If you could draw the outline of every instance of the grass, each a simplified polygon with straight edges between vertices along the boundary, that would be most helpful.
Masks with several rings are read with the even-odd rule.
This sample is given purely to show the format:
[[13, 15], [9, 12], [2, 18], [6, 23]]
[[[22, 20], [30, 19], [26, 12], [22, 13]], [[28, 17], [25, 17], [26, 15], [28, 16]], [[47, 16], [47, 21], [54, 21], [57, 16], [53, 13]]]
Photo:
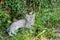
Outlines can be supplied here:
[[[56, 27], [60, 27], [60, 8], [59, 8], [60, 6], [57, 7], [56, 6], [52, 9], [51, 8], [41, 8], [42, 12], [36, 12], [36, 19], [35, 19], [35, 25], [31, 29], [22, 28], [18, 30], [17, 35], [14, 35], [13, 37], [10, 37], [6, 31], [6, 26], [3, 25], [3, 26], [0, 26], [0, 40], [53, 40], [54, 37], [55, 37], [55, 30], [54, 30]], [[11, 25], [9, 24], [8, 26]], [[3, 23], [1, 24], [2, 25]], [[7, 23], [8, 24], [8, 23]], [[4, 27], [3, 26], [4, 26]]]

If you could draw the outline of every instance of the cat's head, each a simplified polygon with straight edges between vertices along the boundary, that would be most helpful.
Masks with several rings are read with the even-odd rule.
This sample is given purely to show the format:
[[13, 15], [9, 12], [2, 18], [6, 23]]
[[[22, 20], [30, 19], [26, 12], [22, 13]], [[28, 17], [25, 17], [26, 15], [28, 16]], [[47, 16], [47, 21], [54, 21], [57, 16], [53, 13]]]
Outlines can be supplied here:
[[31, 22], [35, 17], [35, 13], [34, 15], [33, 12], [28, 13], [30, 14], [26, 14], [26, 17], [27, 21]]

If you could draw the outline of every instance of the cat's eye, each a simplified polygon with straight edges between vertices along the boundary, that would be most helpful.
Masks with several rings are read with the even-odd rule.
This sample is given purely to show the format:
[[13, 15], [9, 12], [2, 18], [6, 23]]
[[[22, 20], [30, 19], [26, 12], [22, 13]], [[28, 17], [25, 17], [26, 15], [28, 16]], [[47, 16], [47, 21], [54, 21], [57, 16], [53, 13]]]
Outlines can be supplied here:
[[31, 16], [30, 18], [32, 18]]

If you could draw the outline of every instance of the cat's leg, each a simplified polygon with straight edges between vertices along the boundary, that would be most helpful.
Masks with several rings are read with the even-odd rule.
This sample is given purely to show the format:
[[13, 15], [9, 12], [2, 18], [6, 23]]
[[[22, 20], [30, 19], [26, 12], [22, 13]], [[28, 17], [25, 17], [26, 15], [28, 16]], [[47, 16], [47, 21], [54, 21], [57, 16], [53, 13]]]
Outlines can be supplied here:
[[12, 34], [16, 35], [17, 34], [13, 31], [12, 30]]
[[11, 32], [8, 32], [9, 36], [13, 36]]

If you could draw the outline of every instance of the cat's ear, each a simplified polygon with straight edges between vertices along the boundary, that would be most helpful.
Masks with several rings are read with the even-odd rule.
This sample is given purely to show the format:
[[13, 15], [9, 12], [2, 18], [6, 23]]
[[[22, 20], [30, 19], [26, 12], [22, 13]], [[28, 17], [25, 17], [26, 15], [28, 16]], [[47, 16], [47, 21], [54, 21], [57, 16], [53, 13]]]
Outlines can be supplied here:
[[35, 13], [31, 12], [28, 14], [35, 16]]
[[30, 16], [31, 14], [32, 16], [32, 12], [28, 13], [30, 14], [26, 14], [26, 17]]
[[34, 13], [32, 12], [28, 13], [31, 15]]
[[32, 15], [35, 16], [35, 14]]
[[28, 18], [29, 15], [27, 13], [25, 18]]

